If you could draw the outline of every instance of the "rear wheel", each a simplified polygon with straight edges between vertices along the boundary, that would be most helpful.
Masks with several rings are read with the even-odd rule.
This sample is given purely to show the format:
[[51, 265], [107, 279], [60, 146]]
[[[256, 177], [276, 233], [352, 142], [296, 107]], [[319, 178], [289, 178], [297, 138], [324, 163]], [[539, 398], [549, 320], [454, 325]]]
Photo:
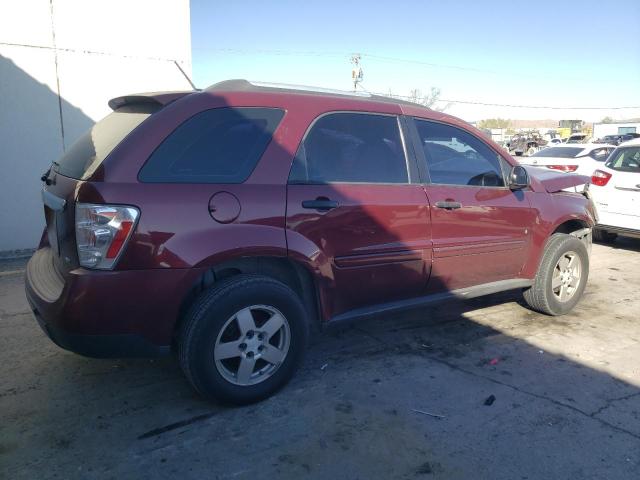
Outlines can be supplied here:
[[610, 243], [614, 242], [617, 237], [617, 234], [598, 229], [593, 229], [592, 234], [593, 240], [598, 242], [605, 243]]
[[187, 377], [195, 389], [204, 396], [235, 404], [245, 404], [255, 402], [268, 397], [289, 381], [301, 362], [307, 341], [308, 327], [304, 307], [296, 294], [286, 285], [270, 278], [256, 275], [241, 275], [222, 281], [197, 299], [187, 314], [181, 331], [178, 348], [180, 363]]
[[532, 286], [523, 293], [525, 300], [531, 308], [540, 312], [555, 316], [565, 314], [572, 310], [582, 296], [588, 278], [589, 258], [587, 250], [582, 241], [570, 235], [564, 234], [554, 234], [550, 238]]

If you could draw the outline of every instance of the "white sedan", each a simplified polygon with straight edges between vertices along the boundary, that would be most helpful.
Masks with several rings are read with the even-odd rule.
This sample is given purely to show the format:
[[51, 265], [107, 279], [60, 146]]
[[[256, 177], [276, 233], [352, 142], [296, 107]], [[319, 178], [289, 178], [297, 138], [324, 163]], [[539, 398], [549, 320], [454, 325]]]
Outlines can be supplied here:
[[539, 151], [528, 157], [518, 157], [517, 159], [521, 164], [548, 168], [560, 171], [576, 173], [584, 175], [591, 176], [594, 170], [602, 166], [611, 153], [615, 148], [615, 146], [606, 144], [562, 144], [548, 147]]
[[611, 155], [608, 161], [593, 172], [590, 190], [594, 200], [598, 214], [598, 223], [594, 231], [594, 240], [611, 241], [618, 235], [640, 238], [640, 139], [622, 143]]

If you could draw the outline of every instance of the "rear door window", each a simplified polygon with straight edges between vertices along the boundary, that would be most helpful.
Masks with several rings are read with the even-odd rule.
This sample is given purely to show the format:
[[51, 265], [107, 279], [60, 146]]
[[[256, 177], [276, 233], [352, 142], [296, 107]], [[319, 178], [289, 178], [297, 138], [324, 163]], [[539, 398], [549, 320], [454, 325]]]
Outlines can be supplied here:
[[143, 182], [156, 183], [242, 183], [249, 177], [263, 154], [284, 114], [281, 109], [252, 107], [240, 108], [225, 107], [208, 110], [199, 113], [187, 120], [165, 139], [150, 157], [140, 171], [139, 180]]
[[604, 162], [609, 156], [614, 149], [614, 147], [608, 148], [610, 147], [602, 147], [604, 148], [599, 148], [592, 150], [589, 154], [590, 157], [598, 161]]
[[541, 150], [530, 156], [535, 157], [543, 157], [566, 158], [574, 158], [582, 152], [585, 149], [581, 147], [549, 147]]
[[313, 125], [298, 149], [290, 174], [289, 183], [298, 184], [354, 183], [383, 183], [400, 184], [409, 182], [407, 162], [397, 117], [392, 115], [341, 112], [328, 114], [319, 118]]
[[505, 186], [500, 156], [478, 138], [459, 128], [441, 123], [415, 119], [416, 126], [419, 137], [426, 159], [431, 184], [460, 185], [495, 187]]
[[606, 166], [613, 170], [624, 172], [640, 173], [640, 147], [627, 147], [625, 148], [621, 148], [617, 150], [612, 154], [610, 159], [607, 163]]
[[161, 107], [155, 104], [134, 104], [124, 106], [119, 108], [98, 122], [88, 131], [78, 139], [54, 165], [54, 170], [61, 175], [77, 179], [88, 179], [117, 145], [131, 132], [152, 114]]

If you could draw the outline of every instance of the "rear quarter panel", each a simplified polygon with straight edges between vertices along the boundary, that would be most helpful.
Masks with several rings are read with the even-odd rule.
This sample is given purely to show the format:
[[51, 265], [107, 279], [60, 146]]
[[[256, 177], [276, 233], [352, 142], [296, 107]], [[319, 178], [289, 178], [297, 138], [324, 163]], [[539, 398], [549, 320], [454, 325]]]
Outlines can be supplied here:
[[[281, 94], [253, 92], [205, 92], [189, 95], [163, 108], [130, 134], [107, 158], [89, 182], [84, 182], [77, 196], [84, 202], [123, 204], [137, 206], [141, 212], [139, 222], [118, 264], [117, 269], [180, 268], [212, 266], [231, 259], [246, 256], [291, 256], [313, 272], [324, 272], [323, 260], [301, 239], [288, 247], [285, 231], [287, 181], [294, 155], [305, 132], [315, 118], [329, 111], [371, 111], [401, 114], [397, 104], [358, 101], [353, 99], [303, 94]], [[285, 114], [265, 152], [248, 179], [243, 184], [197, 184], [143, 183], [138, 181], [138, 173], [155, 148], [183, 122], [202, 110], [229, 107], [271, 107], [283, 109]], [[214, 194], [225, 191], [233, 194], [240, 202], [240, 214], [233, 222], [224, 224], [216, 222], [209, 213], [209, 201]]]

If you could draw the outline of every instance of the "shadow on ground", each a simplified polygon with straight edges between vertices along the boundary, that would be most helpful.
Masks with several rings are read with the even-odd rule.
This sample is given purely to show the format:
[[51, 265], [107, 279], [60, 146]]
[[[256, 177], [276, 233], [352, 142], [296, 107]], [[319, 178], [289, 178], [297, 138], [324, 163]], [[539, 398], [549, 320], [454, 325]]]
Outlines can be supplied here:
[[[604, 295], [608, 275], [631, 276], [636, 259], [611, 272], [606, 262], [599, 266], [582, 303], [573, 314], [560, 318], [543, 317], [524, 308], [517, 291], [465, 302], [456, 302], [386, 318], [372, 319], [316, 337], [302, 370], [283, 391], [263, 403], [238, 409], [204, 402], [191, 391], [173, 358], [131, 361], [86, 359], [57, 349], [38, 330], [26, 311], [19, 274], [0, 277], [2, 379], [0, 383], [0, 463], [11, 478], [114, 478], [151, 476], [157, 478], [308, 478], [636, 478], [640, 468], [640, 390], [637, 386], [640, 329], [628, 303], [639, 301], [632, 285]], [[616, 250], [597, 245], [594, 249], [620, 255]]]

